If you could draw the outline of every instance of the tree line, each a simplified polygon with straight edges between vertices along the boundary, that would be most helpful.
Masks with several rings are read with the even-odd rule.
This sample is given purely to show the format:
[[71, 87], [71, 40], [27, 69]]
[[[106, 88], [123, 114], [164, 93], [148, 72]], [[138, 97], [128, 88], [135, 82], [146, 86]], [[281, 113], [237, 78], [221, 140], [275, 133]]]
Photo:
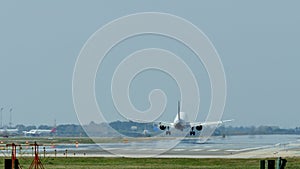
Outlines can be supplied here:
[[[84, 129], [88, 129], [92, 128], [104, 134], [100, 136], [111, 136], [109, 133], [104, 131], [109, 129], [103, 126], [109, 126], [118, 132], [126, 136], [142, 136], [141, 134], [145, 129], [154, 135], [159, 134], [164, 131], [162, 131], [156, 126], [151, 123], [140, 123], [129, 121], [116, 121], [108, 124], [102, 124], [104, 123], [99, 124], [92, 122], [90, 124], [82, 126], [77, 124], [62, 124], [57, 126], [56, 129], [55, 136], [68, 137], [86, 137], [87, 135]], [[281, 128], [277, 126], [220, 126], [215, 130], [213, 135], [217, 136], [224, 135], [253, 135], [274, 134], [300, 134], [300, 127], [293, 128], [287, 129]], [[19, 131], [21, 136], [22, 131], [29, 131], [33, 129], [43, 129], [52, 130], [53, 126], [44, 125], [36, 126], [31, 125], [27, 126], [21, 124], [15, 126]]]

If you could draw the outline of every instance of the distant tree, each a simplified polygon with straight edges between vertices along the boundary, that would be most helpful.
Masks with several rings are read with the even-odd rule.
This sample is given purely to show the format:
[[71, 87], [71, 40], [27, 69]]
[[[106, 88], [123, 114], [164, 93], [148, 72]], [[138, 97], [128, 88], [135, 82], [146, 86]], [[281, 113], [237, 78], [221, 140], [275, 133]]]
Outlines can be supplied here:
[[51, 126], [45, 125], [41, 125], [37, 128], [40, 129], [48, 130], [54, 128]]
[[70, 137], [73, 136], [75, 137], [86, 136], [84, 131], [82, 127], [79, 125], [71, 124], [67, 124], [65, 125], [61, 125], [57, 126], [57, 136], [66, 136]]
[[19, 125], [16, 125], [16, 128], [20, 131], [25, 131], [26, 130], [26, 126], [21, 124], [17, 124]]
[[33, 129], [36, 129], [36, 126], [30, 125], [32, 126], [27, 126], [25, 129], [25, 131], [29, 131]]

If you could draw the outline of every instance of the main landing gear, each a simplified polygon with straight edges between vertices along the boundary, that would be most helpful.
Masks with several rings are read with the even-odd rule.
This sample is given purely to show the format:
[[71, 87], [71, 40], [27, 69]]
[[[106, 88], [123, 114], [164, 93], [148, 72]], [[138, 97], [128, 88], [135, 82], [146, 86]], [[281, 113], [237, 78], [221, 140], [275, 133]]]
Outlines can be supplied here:
[[195, 135], [196, 134], [194, 130], [194, 127], [192, 127], [190, 132], [190, 136]]
[[171, 131], [169, 131], [170, 127], [168, 125], [167, 128], [166, 135], [171, 135]]
[[166, 134], [167, 135], [171, 135], [171, 131], [169, 131], [170, 127], [168, 126], [162, 125], [160, 122], [159, 127], [162, 131], [163, 130], [167, 129]]

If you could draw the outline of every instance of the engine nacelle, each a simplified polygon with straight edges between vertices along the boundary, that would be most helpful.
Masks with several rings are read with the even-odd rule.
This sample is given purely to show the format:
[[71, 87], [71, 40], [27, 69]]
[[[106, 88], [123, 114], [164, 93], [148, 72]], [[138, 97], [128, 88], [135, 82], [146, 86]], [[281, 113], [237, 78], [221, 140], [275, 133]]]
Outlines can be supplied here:
[[162, 125], [161, 125], [158, 127], [162, 130], [165, 130], [166, 128], [166, 126]]
[[203, 128], [203, 126], [201, 125], [197, 126], [196, 125], [196, 130], [201, 131]]

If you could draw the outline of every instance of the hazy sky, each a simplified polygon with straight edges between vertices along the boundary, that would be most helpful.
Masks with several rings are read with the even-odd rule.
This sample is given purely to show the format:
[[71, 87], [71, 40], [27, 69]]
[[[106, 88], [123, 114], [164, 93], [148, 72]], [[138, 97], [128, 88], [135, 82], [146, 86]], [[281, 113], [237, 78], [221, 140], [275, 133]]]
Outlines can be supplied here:
[[[78, 123], [72, 100], [72, 78], [74, 66], [78, 55], [85, 42], [94, 32], [107, 23], [122, 16], [139, 12], [160, 12], [169, 13], [187, 19], [203, 31], [215, 46], [223, 63], [227, 80], [227, 100], [223, 119], [235, 118], [234, 126], [245, 125], [276, 125], [284, 127], [294, 127], [299, 126], [300, 112], [299, 102], [300, 90], [299, 66], [300, 60], [300, 20], [299, 1], [225, 1], [192, 1], [186, 2], [180, 1], [111, 1], [107, 2], [95, 1], [33, 1], [0, 1], [0, 107], [4, 107], [3, 114], [3, 124], [9, 124], [9, 109], [13, 107], [13, 124], [53, 124], [55, 118], [58, 123]], [[164, 81], [173, 80], [156, 72], [145, 72], [145, 76], [138, 76], [132, 87], [138, 94], [132, 94], [132, 102], [142, 109], [148, 108], [145, 97], [153, 81], [159, 81], [161, 86], [155, 82], [153, 87], [160, 87], [168, 91], [173, 99], [167, 105], [167, 111], [176, 112], [176, 101], [179, 95], [173, 83]], [[100, 68], [104, 70], [117, 62], [112, 55], [122, 55], [124, 51], [130, 52], [143, 47], [159, 47], [181, 52], [180, 45], [162, 37], [150, 36], [137, 37], [118, 47], [107, 56], [106, 65]], [[97, 75], [97, 97], [101, 96], [105, 90], [105, 84], [101, 83], [110, 79], [109, 73], [102, 75]], [[99, 104], [103, 103], [106, 111], [115, 111], [109, 106], [113, 104], [109, 98], [98, 98]], [[209, 92], [204, 89], [210, 84], [203, 78], [203, 97], [209, 96]], [[203, 105], [201, 111], [208, 109], [209, 99], [201, 98]], [[172, 121], [175, 114], [170, 113], [163, 119]], [[199, 63], [192, 63], [191, 67], [196, 68]], [[204, 116], [199, 120], [205, 120]], [[146, 88], [141, 88], [140, 84]]]

